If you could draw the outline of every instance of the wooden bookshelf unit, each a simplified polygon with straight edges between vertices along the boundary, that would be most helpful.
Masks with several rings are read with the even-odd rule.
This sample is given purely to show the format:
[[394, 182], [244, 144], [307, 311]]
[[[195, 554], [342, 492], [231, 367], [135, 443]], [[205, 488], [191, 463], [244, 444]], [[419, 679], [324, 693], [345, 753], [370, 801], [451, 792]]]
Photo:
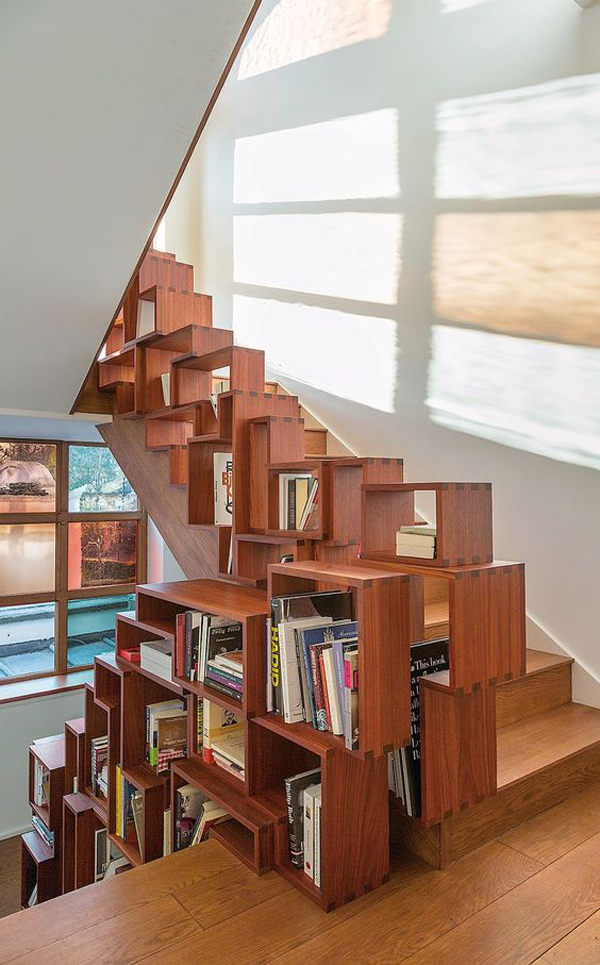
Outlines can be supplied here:
[[[411, 849], [437, 867], [533, 814], [600, 778], [600, 711], [570, 704], [570, 665], [551, 655], [528, 655], [525, 640], [525, 580], [523, 564], [493, 561], [492, 495], [489, 483], [406, 482], [402, 459], [327, 455], [304, 424], [297, 399], [265, 382], [264, 353], [233, 345], [231, 332], [213, 328], [211, 299], [193, 292], [193, 271], [168, 254], [150, 251], [133, 283], [98, 363], [100, 388], [113, 394], [115, 419], [104, 436], [185, 570], [186, 581], [137, 586], [137, 611], [116, 617], [116, 655], [96, 658], [94, 684], [85, 688], [85, 719], [66, 724], [66, 744], [35, 744], [30, 755], [46, 760], [51, 776], [50, 804], [41, 815], [65, 844], [53, 858], [33, 831], [23, 837], [25, 903], [37, 874], [39, 900], [91, 882], [94, 832], [103, 826], [132, 866], [163, 856], [164, 812], [170, 805], [172, 846], [177, 789], [189, 783], [226, 810], [230, 819], [211, 828], [210, 834], [257, 875], [273, 868], [326, 912], [377, 888], [390, 874], [390, 845]], [[305, 722], [286, 723], [283, 716], [267, 709], [267, 626], [272, 596], [330, 590], [350, 591], [357, 628], [358, 745]], [[187, 676], [177, 654], [178, 616], [192, 610], [240, 623], [243, 654], [243, 698]], [[413, 818], [388, 790], [388, 755], [411, 744], [411, 644], [449, 638], [449, 670], [420, 679], [421, 767], [421, 814]], [[322, 789], [320, 886], [290, 860], [285, 779], [320, 767]], [[160, 774], [145, 760], [146, 705], [176, 698], [183, 700], [187, 719], [187, 754]], [[198, 711], [205, 699], [236, 718], [246, 741], [243, 779], [202, 753], [198, 738]], [[281, 529], [280, 502], [280, 475], [301, 473], [318, 480], [318, 505], [309, 529]], [[399, 527], [422, 522], [414, 502], [426, 491], [434, 498], [437, 529], [432, 559], [395, 555]], [[118, 834], [116, 788], [119, 771], [141, 795], [142, 815], [137, 847]], [[215, 460], [216, 454], [232, 454], [231, 519], [215, 524]], [[172, 679], [159, 678], [134, 661], [141, 644], [159, 640], [173, 645]], [[91, 740], [108, 737], [108, 797], [91, 793]], [[544, 713], [555, 751], [524, 753], [528, 719]], [[149, 301], [153, 307], [153, 329], [138, 335], [138, 314]], [[214, 398], [217, 372], [228, 368], [227, 385]], [[170, 405], [165, 407], [160, 377], [170, 373]]]

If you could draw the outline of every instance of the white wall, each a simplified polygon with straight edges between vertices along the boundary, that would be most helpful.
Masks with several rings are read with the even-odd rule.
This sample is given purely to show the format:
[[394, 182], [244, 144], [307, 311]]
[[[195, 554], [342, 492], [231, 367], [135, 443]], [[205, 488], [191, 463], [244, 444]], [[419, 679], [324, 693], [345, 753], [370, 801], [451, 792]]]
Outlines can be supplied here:
[[563, 649], [577, 658], [576, 696], [600, 705], [600, 596], [598, 589], [600, 527], [600, 9], [583, 10], [569, 0], [265, 0], [256, 25], [221, 96], [166, 222], [166, 248], [196, 265], [196, 288], [214, 295], [215, 325], [235, 328], [237, 342], [266, 348], [273, 373], [299, 394], [311, 411], [358, 454], [404, 456], [407, 480], [491, 480], [494, 486], [496, 557], [527, 562], [530, 643], [539, 648]]
[[29, 747], [36, 738], [63, 733], [65, 721], [83, 716], [84, 708], [84, 690], [19, 701], [0, 705], [0, 765], [2, 772], [2, 791], [0, 801], [0, 840], [17, 834], [31, 826], [31, 810], [28, 804], [28, 775]]

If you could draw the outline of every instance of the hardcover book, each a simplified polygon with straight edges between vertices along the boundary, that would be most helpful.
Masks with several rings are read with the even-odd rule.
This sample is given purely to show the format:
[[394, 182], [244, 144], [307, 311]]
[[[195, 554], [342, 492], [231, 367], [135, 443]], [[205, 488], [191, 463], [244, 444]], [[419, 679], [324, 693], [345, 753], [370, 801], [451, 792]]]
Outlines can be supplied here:
[[232, 453], [225, 453], [215, 452], [213, 456], [214, 464], [214, 498], [215, 516], [214, 521], [216, 525], [231, 525], [233, 512], [233, 458]]
[[305, 789], [309, 786], [320, 782], [321, 774], [320, 769], [314, 769], [285, 779], [285, 787], [288, 821], [288, 830], [290, 849], [290, 863], [301, 870], [304, 866], [304, 827], [303, 794]]

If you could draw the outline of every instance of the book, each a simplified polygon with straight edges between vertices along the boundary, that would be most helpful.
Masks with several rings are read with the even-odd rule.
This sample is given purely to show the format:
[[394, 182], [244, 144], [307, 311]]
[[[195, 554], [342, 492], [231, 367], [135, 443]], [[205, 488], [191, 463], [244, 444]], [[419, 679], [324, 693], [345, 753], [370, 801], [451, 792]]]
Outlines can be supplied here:
[[199, 789], [190, 784], [186, 784], [176, 789], [174, 797], [175, 811], [174, 838], [175, 851], [181, 850], [189, 846], [193, 829], [205, 797]]
[[[159, 751], [165, 751], [176, 747], [180, 749], [186, 745], [181, 742], [187, 720], [187, 710], [185, 702], [182, 698], [174, 698], [170, 700], [152, 704], [146, 706], [146, 760], [155, 768], [159, 762]], [[159, 721], [164, 721], [161, 740], [159, 743]], [[177, 756], [185, 756], [183, 753]]]
[[314, 819], [315, 811], [315, 800], [321, 795], [321, 783], [311, 785], [304, 789], [303, 794], [304, 830], [304, 871], [310, 878], [314, 880], [315, 845], [315, 823]]
[[300, 667], [298, 662], [295, 632], [313, 627], [319, 627], [332, 621], [331, 617], [316, 616], [282, 621], [279, 625], [279, 650], [281, 674], [282, 704], [283, 715], [285, 723], [295, 723], [305, 719], [300, 672]]
[[304, 664], [305, 692], [304, 696], [306, 716], [306, 720], [312, 723], [317, 729], [326, 730], [326, 716], [324, 712], [325, 706], [320, 669], [319, 657], [322, 651], [332, 647], [336, 641], [357, 643], [357, 622], [349, 619], [343, 619], [320, 627], [310, 628], [299, 631], [301, 646], [301, 658]]
[[234, 733], [230, 732], [213, 740], [212, 745], [213, 755], [218, 755], [243, 770], [245, 765], [245, 733], [241, 731]]
[[242, 625], [237, 621], [232, 621], [227, 618], [207, 615], [204, 625], [204, 633], [201, 643], [201, 652], [198, 671], [198, 679], [203, 681], [205, 677], [208, 663], [218, 656], [240, 651], [242, 647]]
[[319, 497], [318, 480], [314, 479], [309, 491], [307, 499], [297, 528], [302, 531], [316, 529], [318, 525]]
[[412, 526], [402, 526], [396, 535], [396, 556], [411, 556], [426, 559], [434, 559], [436, 554], [437, 531], [435, 526], [421, 524]]
[[171, 809], [169, 808], [165, 809], [163, 813], [163, 857], [171, 853]]
[[243, 661], [243, 651], [239, 650], [235, 651], [215, 654], [214, 664], [221, 667], [226, 670], [228, 669], [232, 672], [237, 673], [242, 679], [244, 674]]
[[306, 618], [325, 617], [324, 623], [352, 618], [352, 595], [349, 591], [334, 591], [313, 592], [274, 597], [270, 600], [270, 612], [267, 623], [267, 665], [269, 669], [267, 689], [267, 710], [283, 715], [283, 684], [281, 670], [280, 631], [282, 623]]
[[170, 407], [170, 373], [164, 373], [160, 375], [161, 381], [161, 386], [163, 398], [164, 403], [165, 407]]
[[232, 453], [215, 452], [213, 456], [214, 480], [214, 521], [216, 525], [231, 525], [233, 513], [233, 458]]
[[390, 776], [390, 789], [404, 804], [409, 817], [419, 817], [421, 812], [420, 732], [421, 717], [419, 680], [425, 676], [449, 669], [450, 642], [448, 638], [439, 638], [435, 640], [419, 642], [411, 645], [411, 744], [407, 747], [391, 752], [392, 764]]
[[95, 831], [95, 844], [94, 848], [95, 860], [95, 866], [94, 879], [96, 882], [103, 879], [108, 866], [109, 860], [108, 835], [106, 828], [101, 828]]
[[203, 704], [203, 740], [202, 749], [204, 762], [209, 764], [214, 762], [212, 747], [213, 741], [230, 734], [243, 732], [243, 726], [232, 710], [223, 707], [204, 697]]
[[141, 642], [140, 647], [140, 666], [149, 672], [170, 682], [172, 681], [172, 644], [166, 640], [162, 641]]
[[322, 794], [320, 790], [314, 799], [313, 831], [314, 851], [314, 857], [313, 861], [314, 869], [314, 883], [319, 889], [321, 886], [321, 822], [322, 800]]
[[218, 395], [229, 390], [229, 380], [220, 380], [222, 381], [213, 382], [213, 391], [211, 392], [210, 399], [215, 417], [218, 413]]
[[150, 763], [157, 768], [157, 773], [161, 773], [168, 769], [170, 762], [187, 756], [187, 710], [177, 714], [158, 716], [156, 720], [156, 746], [152, 748]]
[[136, 332], [136, 338], [154, 333], [156, 327], [155, 316], [156, 310], [155, 301], [138, 298], [137, 307]]
[[297, 521], [299, 521], [308, 497], [309, 488], [313, 477], [311, 473], [279, 473], [279, 525], [281, 530], [294, 530], [298, 528]]
[[343, 731], [342, 708], [337, 684], [335, 671], [333, 647], [323, 649], [321, 656], [322, 665], [325, 678], [325, 690], [326, 702], [329, 715], [332, 733], [336, 735], [342, 735]]
[[143, 854], [143, 796], [140, 791], [133, 794], [131, 802], [132, 812], [138, 848], [141, 854]]
[[352, 649], [345, 652], [344, 657], [344, 683], [345, 691], [344, 714], [344, 727], [345, 747], [350, 750], [358, 749], [359, 742], [358, 733], [358, 664], [358, 649]]
[[290, 851], [290, 862], [295, 868], [304, 869], [304, 826], [303, 793], [306, 788], [319, 782], [321, 777], [321, 769], [314, 769], [284, 779], [288, 822], [288, 831]]

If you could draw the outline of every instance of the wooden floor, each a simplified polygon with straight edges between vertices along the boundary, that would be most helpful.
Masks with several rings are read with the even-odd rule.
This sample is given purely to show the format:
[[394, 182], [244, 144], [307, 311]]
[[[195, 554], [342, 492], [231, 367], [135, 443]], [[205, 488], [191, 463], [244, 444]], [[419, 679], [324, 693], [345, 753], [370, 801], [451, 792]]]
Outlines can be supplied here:
[[[99, 963], [126, 965], [142, 962], [154, 965], [199, 961], [206, 965], [270, 962], [300, 965], [324, 963], [352, 963], [458, 965], [598, 965], [600, 961], [600, 785], [514, 829], [442, 871], [433, 871], [408, 854], [396, 859], [392, 878], [386, 886], [326, 916], [274, 872], [257, 879], [215, 840], [0, 921], [0, 961], [52, 965]], [[2, 907], [8, 907], [11, 877], [14, 855], [0, 850]]]

